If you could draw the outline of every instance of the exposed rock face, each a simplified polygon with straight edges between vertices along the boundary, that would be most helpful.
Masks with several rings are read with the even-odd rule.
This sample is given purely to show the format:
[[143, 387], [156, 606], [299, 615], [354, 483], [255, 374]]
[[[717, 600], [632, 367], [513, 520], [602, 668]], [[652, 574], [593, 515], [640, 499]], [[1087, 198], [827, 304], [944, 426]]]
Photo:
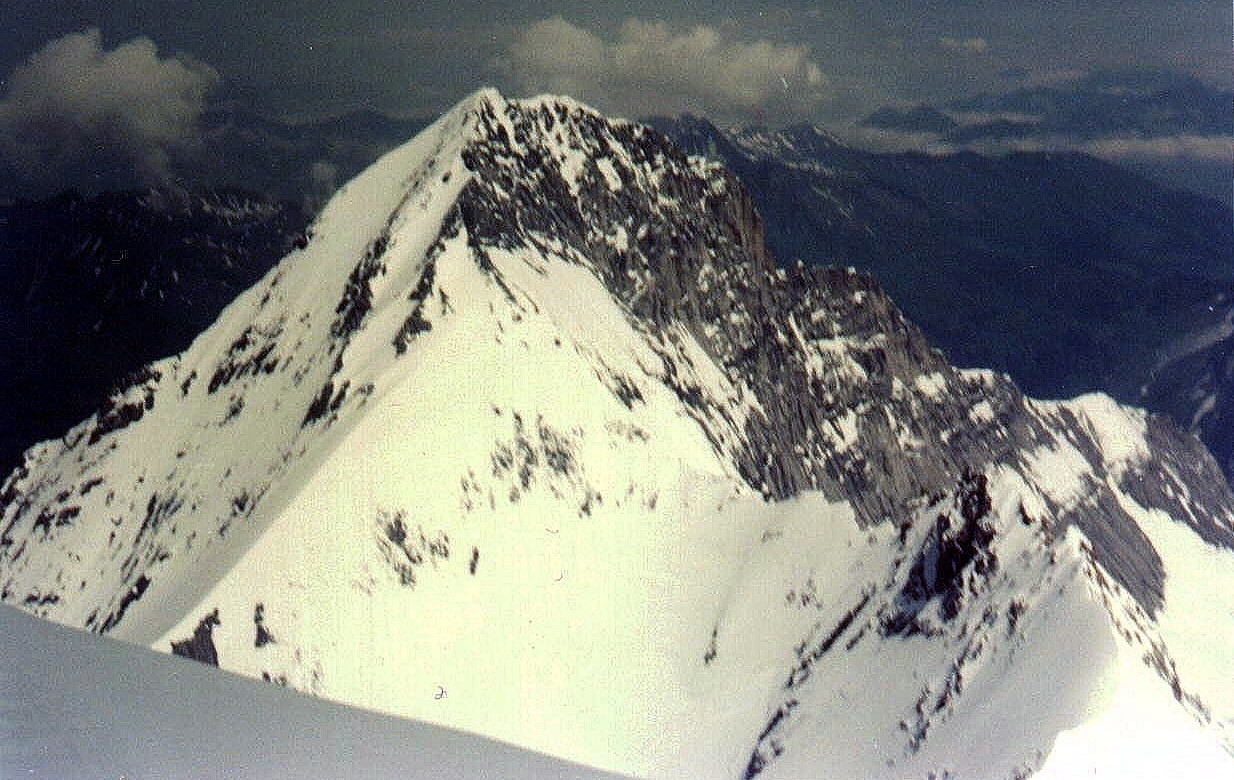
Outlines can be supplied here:
[[1200, 435], [1229, 475], [1230, 416], [1218, 400], [1225, 396], [1220, 338], [1229, 334], [1228, 313], [1234, 275], [1234, 224], [1223, 204], [1164, 188], [1116, 166], [1079, 154], [948, 155], [878, 154], [849, 147], [815, 127], [721, 129], [698, 117], [651, 120], [684, 149], [727, 164], [750, 190], [768, 225], [768, 241], [782, 262], [801, 259], [808, 264], [851, 265], [872, 273], [903, 309], [958, 366], [988, 366], [1010, 373], [1025, 392], [1043, 398], [1064, 398], [1095, 390], [1173, 417], [1179, 425]]
[[218, 653], [214, 645], [212, 635], [213, 629], [221, 624], [217, 608], [201, 620], [190, 639], [172, 642], [171, 649], [173, 654], [215, 666], [219, 665]]
[[987, 520], [992, 505], [985, 474], [965, 475], [956, 498], [959, 519], [940, 512], [913, 562], [901, 596], [900, 610], [882, 627], [887, 634], [920, 631], [915, 618], [924, 606], [934, 599], [940, 599], [940, 613], [945, 620], [952, 620], [959, 612], [959, 604], [965, 596], [963, 574], [971, 567], [975, 575], [985, 577], [997, 568], [997, 558], [988, 548], [996, 533]]
[[[964, 473], [1002, 465], [1028, 471], [1031, 453], [1062, 440], [1079, 449], [1091, 469], [1090, 494], [1083, 506], [1052, 506], [1051, 510], [1088, 533], [1115, 574], [1151, 612], [1162, 597], [1163, 575], [1151, 549], [1103, 486], [1110, 475], [1098, 442], [1071, 409], [1033, 405], [1006, 376], [953, 369], [890, 301], [871, 277], [848, 270], [798, 267], [777, 270], [765, 247], [761, 220], [744, 188], [721, 166], [688, 156], [641, 126], [612, 123], [564, 105], [541, 104], [501, 115], [491, 106], [481, 112], [483, 135], [463, 152], [466, 165], [477, 174], [460, 195], [458, 217], [481, 256], [485, 246], [529, 246], [558, 241], [592, 262], [608, 288], [651, 328], [667, 333], [678, 327], [691, 334], [723, 369], [754, 393], [757, 411], [739, 425], [689, 387], [676, 388], [717, 445], [729, 453], [749, 484], [774, 499], [812, 488], [851, 502], [865, 523], [894, 522], [924, 498], [949, 491]], [[1229, 524], [1230, 499], [1211, 460], [1169, 423], [1154, 418], [1152, 463], [1171, 466], [1158, 472], [1155, 464], [1115, 476], [1146, 506], [1168, 506], [1192, 519], [1210, 541], [1234, 548], [1234, 531]], [[563, 138], [578, 160], [569, 170], [551, 151], [554, 138]], [[1179, 505], [1185, 475], [1202, 493], [1190, 508]], [[668, 375], [674, 375], [674, 356], [663, 354]]]

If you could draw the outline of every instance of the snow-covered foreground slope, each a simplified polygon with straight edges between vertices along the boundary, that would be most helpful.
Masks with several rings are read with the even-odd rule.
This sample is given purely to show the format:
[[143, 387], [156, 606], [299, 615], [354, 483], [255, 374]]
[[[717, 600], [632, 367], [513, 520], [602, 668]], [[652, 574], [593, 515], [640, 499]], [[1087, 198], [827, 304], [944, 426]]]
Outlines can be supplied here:
[[599, 780], [619, 777], [473, 735], [316, 700], [124, 643], [93, 637], [29, 617], [9, 606], [0, 606], [0, 776], [36, 780], [101, 780], [157, 778], [165, 780], [332, 780], [345, 777], [360, 780], [510, 778], [514, 780]]
[[1076, 763], [1074, 740], [1105, 734], [1143, 689], [1155, 697], [1147, 711], [1167, 724], [1139, 748], [1202, 745], [1201, 758], [1230, 766], [1234, 663], [1218, 643], [1234, 629], [1234, 589], [1210, 587], [1234, 570], [1234, 499], [1204, 449], [1166, 424], [1097, 396], [1046, 405], [1023, 398], [1005, 376], [952, 369], [867, 277], [844, 270], [774, 269], [749, 200], [723, 168], [684, 155], [651, 131], [555, 97], [511, 102], [484, 90], [342, 189], [313, 226], [309, 240], [231, 306], [184, 354], [158, 362], [120, 386], [93, 418], [33, 450], [0, 491], [0, 597], [39, 615], [338, 701], [471, 731], [606, 769], [654, 777], [1007, 776]]

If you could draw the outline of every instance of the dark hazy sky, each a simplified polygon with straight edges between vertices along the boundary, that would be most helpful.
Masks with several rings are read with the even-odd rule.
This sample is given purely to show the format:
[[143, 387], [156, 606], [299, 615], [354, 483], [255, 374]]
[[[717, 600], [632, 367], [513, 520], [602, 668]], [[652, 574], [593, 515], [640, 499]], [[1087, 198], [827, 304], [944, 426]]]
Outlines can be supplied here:
[[603, 109], [630, 114], [687, 109], [735, 119], [765, 111], [833, 121], [891, 101], [941, 100], [976, 90], [1005, 89], [1024, 79], [1047, 80], [1069, 72], [1104, 67], [1141, 67], [1186, 72], [1225, 88], [1231, 83], [1231, 5], [1225, 0], [1086, 2], [1003, 0], [900, 0], [736, 3], [707, 0], [657, 0], [653, 2], [395, 2], [391, 0], [212, 0], [0, 0], [0, 73], [7, 74], [55, 37], [97, 26], [107, 50], [136, 36], [149, 36], [163, 55], [191, 55], [212, 67], [231, 86], [276, 114], [302, 117], [366, 106], [401, 114], [435, 113], [478, 85], [490, 83], [512, 93], [566, 89]]

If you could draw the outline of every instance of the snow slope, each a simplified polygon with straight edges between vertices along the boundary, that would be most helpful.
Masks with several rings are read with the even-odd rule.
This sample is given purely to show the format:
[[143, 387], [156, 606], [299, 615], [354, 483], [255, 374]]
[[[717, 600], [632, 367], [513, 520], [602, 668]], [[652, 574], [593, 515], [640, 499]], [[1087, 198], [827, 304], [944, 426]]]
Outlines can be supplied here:
[[0, 775], [35, 780], [82, 780], [162, 778], [166, 780], [307, 780], [311, 778], [458, 778], [497, 777], [519, 779], [599, 780], [618, 777], [487, 739], [313, 699], [131, 645], [94, 637], [37, 620], [8, 606], [0, 606]]
[[[1155, 690], [1151, 711], [1178, 728], [1168, 744], [1201, 744], [1228, 767], [1234, 666], [1204, 632], [1234, 627], [1229, 595], [1208, 592], [1195, 567], [1234, 572], [1234, 498], [1203, 449], [1167, 424], [1095, 396], [1050, 405], [1024, 399], [1006, 377], [951, 368], [866, 276], [841, 270], [775, 269], [763, 246], [759, 218], [732, 176], [637, 125], [608, 119], [564, 97], [511, 101], [481, 90], [342, 189], [312, 226], [307, 242], [239, 298], [187, 350], [129, 378], [94, 415], [60, 438], [34, 447], [0, 490], [0, 598], [42, 616], [341, 702], [465, 730], [609, 770], [650, 777], [1013, 776], [1077, 761], [1058, 734], [1101, 732], [1125, 691]], [[1188, 600], [1200, 592], [1214, 599], [1200, 614]]]

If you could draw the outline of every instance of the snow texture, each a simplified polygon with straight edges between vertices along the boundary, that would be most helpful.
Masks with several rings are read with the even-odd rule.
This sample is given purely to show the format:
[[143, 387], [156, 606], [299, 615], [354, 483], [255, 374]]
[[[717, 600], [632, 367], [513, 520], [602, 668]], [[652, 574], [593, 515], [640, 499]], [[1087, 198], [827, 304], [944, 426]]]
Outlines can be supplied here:
[[35, 780], [91, 780], [120, 778], [309, 780], [313, 778], [430, 778], [437, 780], [500, 777], [515, 780], [615, 780], [619, 777], [477, 736], [325, 702], [116, 641], [91, 636], [34, 619], [7, 605], [0, 609], [0, 775]]

